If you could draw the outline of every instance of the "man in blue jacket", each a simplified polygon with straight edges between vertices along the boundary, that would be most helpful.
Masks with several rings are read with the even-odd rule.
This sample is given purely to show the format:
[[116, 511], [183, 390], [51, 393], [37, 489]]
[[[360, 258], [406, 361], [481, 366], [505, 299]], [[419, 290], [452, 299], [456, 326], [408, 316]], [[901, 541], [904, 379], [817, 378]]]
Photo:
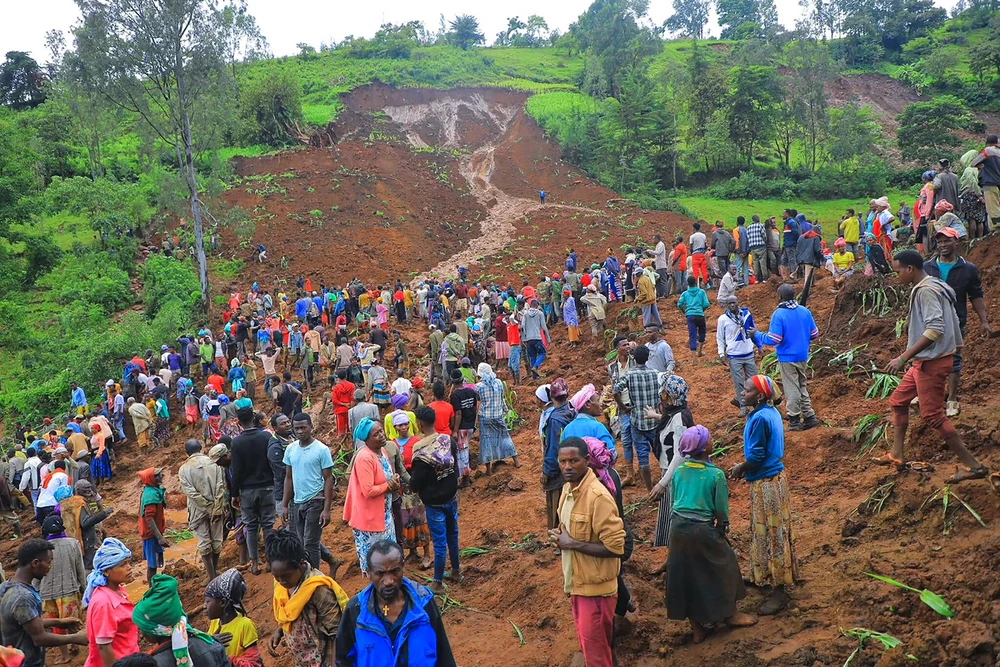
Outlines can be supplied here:
[[410, 667], [455, 667], [456, 663], [432, 592], [426, 587], [403, 576], [404, 556], [402, 548], [394, 541], [380, 540], [371, 547], [366, 562], [371, 583], [350, 601], [343, 613], [336, 640], [336, 667], [381, 667], [399, 665]]
[[819, 337], [818, 328], [810, 311], [796, 302], [794, 287], [785, 283], [778, 288], [779, 306], [772, 315], [768, 333], [754, 332], [754, 341], [759, 347], [775, 345], [781, 373], [782, 387], [787, 400], [787, 412], [791, 431], [808, 430], [820, 424], [812, 407], [807, 387], [807, 371], [811, 341]]

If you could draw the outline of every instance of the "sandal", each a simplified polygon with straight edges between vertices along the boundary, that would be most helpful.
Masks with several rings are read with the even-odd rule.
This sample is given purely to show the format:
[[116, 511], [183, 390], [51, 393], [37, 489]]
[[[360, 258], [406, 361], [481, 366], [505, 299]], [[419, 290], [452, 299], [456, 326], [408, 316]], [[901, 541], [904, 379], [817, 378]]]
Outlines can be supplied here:
[[989, 470], [984, 464], [976, 468], [968, 468], [964, 466], [960, 466], [956, 467], [956, 473], [945, 482], [947, 484], [957, 484], [966, 481], [988, 478], [989, 474]]
[[915, 472], [934, 472], [934, 466], [928, 463], [919, 461], [912, 461], [904, 464], [904, 469]]
[[1000, 472], [994, 472], [989, 475], [988, 480], [993, 490], [996, 494], [1000, 495]]
[[874, 464], [886, 466], [893, 465], [902, 470], [906, 465], [902, 460], [895, 458], [891, 453], [887, 452], [879, 456], [871, 459]]

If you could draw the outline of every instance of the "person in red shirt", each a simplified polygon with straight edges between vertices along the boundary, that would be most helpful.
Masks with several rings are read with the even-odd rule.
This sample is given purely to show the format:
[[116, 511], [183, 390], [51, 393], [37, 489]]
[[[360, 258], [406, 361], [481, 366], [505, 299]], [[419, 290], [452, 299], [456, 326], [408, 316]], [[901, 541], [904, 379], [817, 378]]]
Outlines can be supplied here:
[[223, 377], [217, 373], [214, 373], [207, 378], [206, 383], [214, 388], [220, 395], [224, 393], [223, 390], [225, 381]]
[[345, 439], [348, 432], [348, 412], [353, 404], [354, 394], [357, 388], [355, 384], [347, 380], [347, 369], [340, 369], [336, 375], [336, 380], [332, 390], [332, 398], [337, 427], [337, 435]]
[[163, 549], [170, 545], [164, 537], [165, 521], [166, 490], [162, 487], [163, 479], [163, 468], [147, 468], [136, 473], [145, 486], [142, 490], [138, 523], [139, 535], [142, 540], [144, 557], [147, 562], [147, 585], [158, 569], [163, 567]]
[[134, 365], [139, 367], [145, 375], [147, 372], [147, 368], [145, 360], [141, 356], [136, 355], [129, 361]]
[[589, 287], [592, 282], [592, 277], [589, 271], [585, 271], [581, 277], [581, 285], [583, 290], [585, 290]]
[[687, 268], [688, 250], [681, 236], [676, 236], [675, 241], [671, 269], [673, 273], [674, 285], [674, 294], [680, 294], [687, 290], [686, 274]]
[[393, 299], [397, 321], [397, 322], [402, 323], [406, 322], [405, 296], [402, 289], [398, 289], [394, 292]]
[[451, 403], [445, 400], [445, 386], [441, 381], [436, 381], [433, 386], [432, 389], [435, 400], [427, 405], [434, 410], [436, 415], [435, 426], [435, 431], [440, 434], [445, 435], [453, 435], [451, 425], [455, 412]]
[[525, 279], [522, 289], [522, 294], [526, 300], [532, 299], [537, 297], [536, 289]]
[[520, 377], [521, 355], [521, 343], [520, 326], [515, 313], [512, 313], [505, 318], [509, 351], [509, 355], [508, 366], [512, 374], [514, 385], [518, 384]]

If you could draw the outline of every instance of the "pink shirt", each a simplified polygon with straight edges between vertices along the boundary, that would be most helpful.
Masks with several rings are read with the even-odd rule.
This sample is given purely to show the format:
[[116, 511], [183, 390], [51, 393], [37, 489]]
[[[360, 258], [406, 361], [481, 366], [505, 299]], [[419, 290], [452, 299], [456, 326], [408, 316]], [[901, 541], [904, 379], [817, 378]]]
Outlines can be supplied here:
[[113, 591], [109, 586], [103, 586], [96, 589], [92, 595], [87, 610], [86, 624], [89, 641], [88, 657], [84, 667], [104, 667], [99, 648], [98, 639], [106, 640], [111, 638], [111, 645], [116, 660], [140, 651], [138, 637], [138, 630], [132, 619], [134, 605], [129, 601], [124, 586], [118, 591]]

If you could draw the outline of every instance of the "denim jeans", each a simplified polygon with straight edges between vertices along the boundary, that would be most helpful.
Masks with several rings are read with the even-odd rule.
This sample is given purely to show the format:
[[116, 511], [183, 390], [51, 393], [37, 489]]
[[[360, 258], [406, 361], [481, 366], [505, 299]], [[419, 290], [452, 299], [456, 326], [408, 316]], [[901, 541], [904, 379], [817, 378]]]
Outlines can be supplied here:
[[631, 420], [629, 414], [620, 413], [619, 417], [621, 440], [625, 459], [630, 463], [633, 461], [634, 453], [631, 430]]
[[460, 571], [458, 540], [459, 535], [458, 514], [458, 499], [456, 495], [448, 504], [437, 506], [428, 505], [425, 507], [428, 527], [432, 537], [434, 548], [434, 581], [439, 582], [443, 581], [446, 561], [446, 549], [450, 557], [453, 575]]
[[290, 517], [293, 530], [303, 542], [307, 559], [315, 569], [319, 567], [322, 526], [320, 524], [320, 517], [325, 502], [324, 496], [320, 495], [303, 503], [292, 503], [290, 510]]
[[650, 455], [652, 451], [652, 446], [656, 433], [656, 429], [642, 430], [636, 427], [634, 420], [630, 425], [631, 429], [631, 437], [634, 448], [637, 461], [640, 467], [648, 468]]
[[546, 349], [541, 340], [527, 340], [526, 343], [528, 359], [528, 365], [530, 370], [535, 371], [540, 367], [546, 358]]
[[519, 378], [520, 374], [521, 356], [521, 345], [512, 345], [510, 348], [510, 355], [508, 361], [508, 366], [515, 378]]
[[749, 284], [749, 263], [746, 257], [736, 254], [734, 256], [737, 269], [737, 274], [736, 279], [738, 284], [742, 284], [744, 285]]
[[258, 488], [242, 489], [240, 494], [241, 510], [241, 518], [247, 529], [247, 546], [250, 560], [255, 562], [259, 555], [259, 535], [261, 530], [266, 534], [272, 531], [275, 521], [275, 506], [272, 488], [260, 487]]

